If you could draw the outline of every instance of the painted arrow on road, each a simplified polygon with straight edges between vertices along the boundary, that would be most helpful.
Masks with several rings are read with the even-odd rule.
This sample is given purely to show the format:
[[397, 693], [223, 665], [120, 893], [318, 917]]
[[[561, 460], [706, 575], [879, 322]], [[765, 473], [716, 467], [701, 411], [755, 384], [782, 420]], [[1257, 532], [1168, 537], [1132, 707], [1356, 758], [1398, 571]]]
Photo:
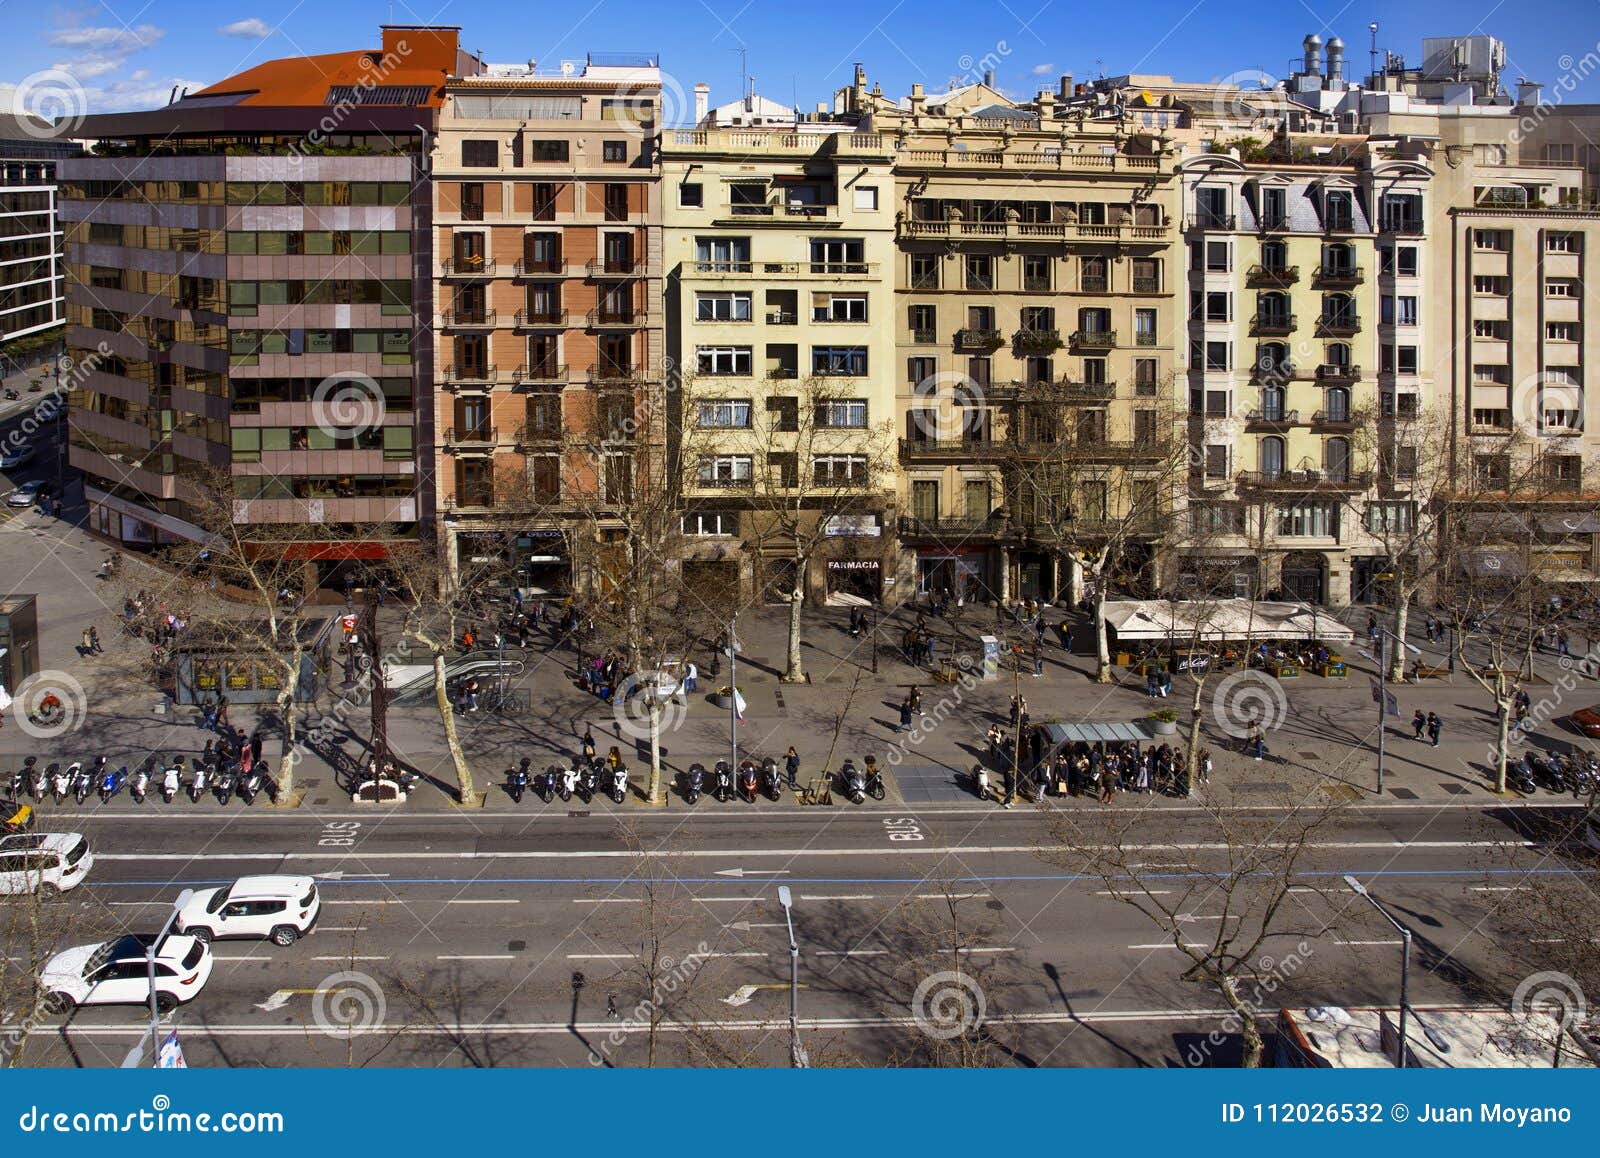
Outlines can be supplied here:
[[266, 1012], [271, 1012], [285, 1007], [292, 996], [298, 995], [314, 994], [331, 991], [318, 988], [300, 988], [296, 989], [277, 989], [264, 1003], [256, 1003], [254, 1007]]
[[759, 922], [739, 921], [723, 926], [727, 929], [746, 933], [752, 929], [771, 928], [786, 928], [786, 922]]
[[387, 878], [392, 874], [386, 873], [364, 872], [347, 872], [343, 869], [313, 874], [315, 879], [341, 881], [345, 879], [356, 877], [363, 878]]
[[777, 869], [773, 870], [748, 870], [741, 868], [717, 870], [715, 875], [741, 878], [746, 876], [771, 875], [788, 875], [790, 870]]
[[[739, 1007], [748, 1003], [758, 990], [788, 989], [789, 985], [781, 983], [773, 984], [748, 984], [740, 986], [733, 994], [720, 1000], [734, 1007]], [[797, 987], [805, 990], [808, 985], [802, 984]]]

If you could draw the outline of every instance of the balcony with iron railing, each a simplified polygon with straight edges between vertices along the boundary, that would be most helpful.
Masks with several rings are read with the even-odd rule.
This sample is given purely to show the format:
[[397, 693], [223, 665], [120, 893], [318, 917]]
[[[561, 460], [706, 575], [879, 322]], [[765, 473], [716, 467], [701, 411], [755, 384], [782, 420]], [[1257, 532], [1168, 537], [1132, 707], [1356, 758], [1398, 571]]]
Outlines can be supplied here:
[[1158, 294], [1162, 292], [1160, 277], [1144, 277], [1134, 276], [1132, 280], [1132, 292], [1136, 294]]
[[443, 441], [447, 449], [460, 448], [492, 447], [498, 440], [498, 428], [486, 425], [446, 429]]
[[562, 261], [529, 262], [525, 260], [518, 260], [514, 266], [513, 276], [520, 279], [539, 278], [560, 278], [568, 275], [568, 268]]
[[1159, 345], [1159, 336], [1154, 330], [1135, 330], [1134, 343], [1136, 347], [1153, 347]]
[[1360, 330], [1360, 320], [1356, 314], [1340, 314], [1324, 315], [1317, 320], [1316, 331], [1318, 337], [1352, 337]]
[[1264, 212], [1257, 217], [1257, 228], [1260, 233], [1275, 233], [1290, 230], [1291, 224], [1288, 215], [1284, 213]]
[[1171, 236], [1170, 222], [1122, 222], [1111, 224], [1066, 222], [980, 221], [952, 218], [943, 220], [902, 219], [896, 226], [897, 241], [907, 241], [935, 239], [952, 243], [964, 242], [1049, 243], [1077, 242], [1147, 244], [1165, 243]]
[[1316, 379], [1323, 383], [1347, 383], [1359, 380], [1362, 372], [1359, 365], [1340, 363], [1322, 363], [1317, 366], [1315, 373]]
[[586, 319], [586, 328], [591, 329], [620, 328], [633, 328], [645, 325], [645, 314], [643, 310], [606, 311], [598, 310], [590, 312]]
[[1358, 265], [1354, 266], [1325, 266], [1315, 269], [1312, 278], [1312, 286], [1323, 289], [1353, 288], [1364, 282], [1364, 268]]
[[995, 518], [931, 517], [901, 516], [898, 521], [899, 535], [903, 538], [918, 538], [950, 541], [955, 540], [965, 541], [983, 537], [995, 537], [1007, 534], [1007, 525], [1004, 520]]
[[900, 438], [899, 443], [899, 455], [902, 460], [934, 459], [951, 460], [982, 459], [992, 457], [1003, 449], [1006, 444], [984, 437], [939, 438], [931, 437]]
[[1251, 318], [1250, 331], [1253, 336], [1286, 336], [1292, 333], [1296, 326], [1296, 316], [1291, 313], [1260, 313]]
[[1298, 282], [1300, 274], [1299, 266], [1270, 266], [1257, 264], [1251, 266], [1246, 274], [1246, 284], [1251, 287], [1270, 286], [1282, 287], [1292, 285]]
[[1074, 330], [1070, 338], [1072, 346], [1082, 349], [1107, 349], [1117, 347], [1117, 330], [1094, 328]]
[[1052, 289], [1051, 280], [1048, 276], [1041, 277], [1037, 276], [1031, 277], [1025, 275], [1022, 280], [1022, 287], [1025, 292], [1048, 292]]
[[754, 480], [750, 477], [716, 477], [697, 474], [691, 484], [694, 488], [714, 490], [749, 490], [754, 488]]
[[1278, 407], [1252, 410], [1245, 415], [1246, 429], [1280, 429], [1295, 425], [1299, 422], [1299, 410], [1288, 410]]
[[[1116, 390], [1116, 381], [1079, 381], [1063, 379], [1054, 384], [1053, 389], [1059, 389], [1067, 401], [1080, 401], [1084, 400], [1099, 401], [1114, 398]], [[1029, 384], [1037, 387], [1050, 385], [1036, 382]]]
[[543, 424], [523, 424], [516, 429], [514, 441], [518, 449], [536, 446], [546, 446], [561, 442], [562, 432], [559, 425]]
[[497, 368], [493, 365], [468, 365], [463, 366], [445, 367], [439, 371], [440, 381], [448, 385], [491, 384], [496, 376]]
[[1295, 378], [1298, 371], [1297, 365], [1291, 360], [1265, 362], [1257, 361], [1251, 368], [1251, 379], [1258, 383], [1277, 383], [1286, 382]]
[[1351, 412], [1347, 409], [1327, 409], [1316, 411], [1311, 419], [1313, 427], [1326, 428], [1348, 428], [1354, 425], [1354, 419]]
[[445, 330], [464, 330], [493, 329], [497, 324], [497, 312], [492, 309], [476, 309], [474, 310], [456, 310], [446, 311], [441, 318], [441, 328]]
[[587, 276], [593, 279], [604, 278], [634, 278], [642, 276], [643, 270], [642, 262], [632, 257], [623, 259], [607, 259], [591, 261], [586, 265]]
[[1331, 472], [1313, 469], [1275, 471], [1241, 471], [1235, 477], [1240, 486], [1255, 489], [1302, 492], [1365, 490], [1372, 484], [1372, 472]]
[[1216, 230], [1223, 231], [1234, 230], [1237, 225], [1236, 215], [1207, 212], [1189, 214], [1187, 221], [1187, 228], [1191, 230]]
[[1397, 216], [1383, 219], [1381, 223], [1381, 232], [1388, 234], [1392, 234], [1414, 236], [1424, 234], [1426, 225], [1421, 217]]
[[549, 361], [541, 361], [517, 367], [512, 373], [511, 377], [514, 384], [521, 386], [564, 383], [568, 377], [569, 367], [565, 364]]
[[459, 255], [445, 258], [441, 264], [441, 276], [446, 278], [489, 277], [495, 276], [497, 268], [497, 260], [480, 255]]
[[1017, 331], [1013, 336], [1017, 349], [1028, 353], [1045, 354], [1051, 353], [1062, 348], [1064, 344], [1059, 329], [1025, 328]]
[[921, 344], [931, 344], [937, 342], [937, 330], [932, 328], [918, 328], [913, 330], [912, 335], [913, 342]]
[[481, 511], [492, 510], [495, 506], [492, 488], [482, 487], [480, 488], [468, 488], [457, 494], [444, 498], [444, 504], [447, 510], [456, 511]]
[[770, 325], [798, 325], [798, 317], [796, 312], [790, 311], [777, 310], [766, 312], [766, 322]]
[[557, 329], [566, 328], [568, 321], [568, 313], [564, 310], [540, 310], [536, 311], [518, 310], [515, 316], [515, 328], [524, 330], [539, 329]]
[[1080, 292], [1091, 294], [1105, 294], [1109, 292], [1110, 282], [1108, 277], [1090, 275], [1080, 276]]
[[636, 385], [642, 380], [639, 368], [614, 365], [603, 365], [593, 367], [583, 372], [583, 377], [586, 382], [596, 385]]
[[1334, 214], [1325, 218], [1323, 222], [1323, 232], [1330, 234], [1346, 234], [1356, 232], [1357, 226], [1353, 217]]
[[954, 335], [954, 345], [957, 350], [966, 351], [993, 351], [1004, 345], [1004, 336], [999, 329], [982, 329], [964, 328], [956, 331]]

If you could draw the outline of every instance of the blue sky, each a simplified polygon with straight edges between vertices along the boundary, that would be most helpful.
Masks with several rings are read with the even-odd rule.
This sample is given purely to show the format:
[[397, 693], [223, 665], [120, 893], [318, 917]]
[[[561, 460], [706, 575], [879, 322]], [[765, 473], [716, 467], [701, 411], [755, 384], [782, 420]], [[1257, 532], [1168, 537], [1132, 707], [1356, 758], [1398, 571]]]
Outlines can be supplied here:
[[[900, 96], [917, 80], [933, 91], [992, 66], [1000, 88], [1023, 97], [1067, 71], [1078, 77], [1152, 71], [1205, 82], [1249, 70], [1281, 77], [1308, 31], [1345, 39], [1352, 73], [1366, 73], [1371, 20], [1380, 22], [1379, 44], [1419, 64], [1422, 37], [1490, 33], [1507, 41], [1509, 85], [1522, 75], [1546, 82], [1548, 95], [1564, 75], [1570, 88], [1561, 100], [1600, 102], [1600, 0], [1457, 0], [1454, 4], [1384, 0], [1153, 0], [1140, 4], [1055, 0], [581, 0], [558, 5], [454, 0], [393, 0], [394, 22], [459, 24], [465, 45], [500, 63], [536, 58], [551, 65], [592, 51], [651, 50], [685, 92], [702, 79], [711, 85], [713, 105], [738, 96], [741, 47], [762, 94], [810, 109], [848, 81], [855, 60], [891, 95]], [[204, 86], [266, 59], [374, 46], [389, 3], [306, 2], [194, 4], [168, 1], [44, 3], [0, 0], [0, 29], [7, 50], [0, 66], [0, 108], [11, 109], [20, 83], [26, 92], [65, 86], [93, 112], [164, 105], [174, 85]]]

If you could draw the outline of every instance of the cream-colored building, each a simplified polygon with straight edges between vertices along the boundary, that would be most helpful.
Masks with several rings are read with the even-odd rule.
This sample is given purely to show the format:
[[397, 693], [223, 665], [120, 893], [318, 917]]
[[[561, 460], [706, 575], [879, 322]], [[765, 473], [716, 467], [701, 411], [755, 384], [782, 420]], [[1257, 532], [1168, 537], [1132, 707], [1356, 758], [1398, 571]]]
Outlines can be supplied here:
[[[663, 138], [661, 168], [668, 349], [679, 388], [668, 397], [676, 431], [674, 450], [684, 489], [685, 576], [707, 591], [779, 600], [800, 587], [813, 602], [842, 593], [866, 599], [893, 598], [893, 463], [886, 449], [895, 408], [894, 253], [895, 192], [890, 143], [882, 135], [826, 120], [812, 123], [668, 131]], [[816, 536], [820, 520], [825, 533], [805, 575], [796, 575], [795, 539]]]

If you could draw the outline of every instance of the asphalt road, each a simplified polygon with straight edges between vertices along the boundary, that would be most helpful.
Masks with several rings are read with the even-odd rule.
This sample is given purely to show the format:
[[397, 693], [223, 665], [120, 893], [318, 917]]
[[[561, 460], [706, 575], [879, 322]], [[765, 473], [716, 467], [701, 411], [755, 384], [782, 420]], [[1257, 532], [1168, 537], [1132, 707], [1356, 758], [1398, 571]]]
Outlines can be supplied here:
[[[99, 857], [89, 884], [58, 902], [73, 919], [62, 945], [158, 926], [178, 889], [264, 871], [320, 876], [326, 904], [317, 931], [287, 950], [256, 942], [219, 942], [216, 969], [204, 993], [174, 1016], [192, 1065], [636, 1065], [646, 1062], [654, 1035], [657, 1062], [787, 1062], [789, 949], [778, 884], [793, 890], [803, 1039], [814, 1062], [925, 1062], [950, 1049], [921, 1032], [912, 1012], [938, 1007], [940, 989], [960, 984], [970, 1008], [981, 1001], [994, 1060], [1029, 1065], [1178, 1065], [1221, 1020], [1216, 993], [1181, 976], [1189, 961], [1148, 918], [1116, 898], [1091, 863], [1093, 847], [1042, 856], [1047, 831], [1034, 812], [895, 815], [841, 812], [820, 825], [808, 814], [713, 812], [630, 815], [631, 832], [601, 812], [359, 817], [237, 813], [227, 822], [174, 808], [134, 819], [85, 813], [77, 820]], [[1354, 872], [1416, 932], [1411, 998], [1417, 1006], [1505, 1001], [1537, 956], [1537, 946], [1509, 945], [1505, 908], [1565, 863], [1547, 847], [1522, 847], [1521, 811], [1392, 807], [1346, 811], [1318, 834], [1290, 903], [1289, 934], [1264, 945], [1277, 986], [1261, 1005], [1393, 1003], [1398, 980], [1399, 937], [1339, 881]], [[1137, 878], [1180, 911], [1199, 942], [1215, 934], [1225, 902], [1207, 873], [1227, 860], [1200, 810], [1161, 811], [1140, 818]], [[117, 1065], [144, 1023], [141, 1010], [94, 1009], [46, 1019], [28, 1040], [23, 1060], [36, 1065]], [[642, 1004], [655, 990], [663, 1016]]]

